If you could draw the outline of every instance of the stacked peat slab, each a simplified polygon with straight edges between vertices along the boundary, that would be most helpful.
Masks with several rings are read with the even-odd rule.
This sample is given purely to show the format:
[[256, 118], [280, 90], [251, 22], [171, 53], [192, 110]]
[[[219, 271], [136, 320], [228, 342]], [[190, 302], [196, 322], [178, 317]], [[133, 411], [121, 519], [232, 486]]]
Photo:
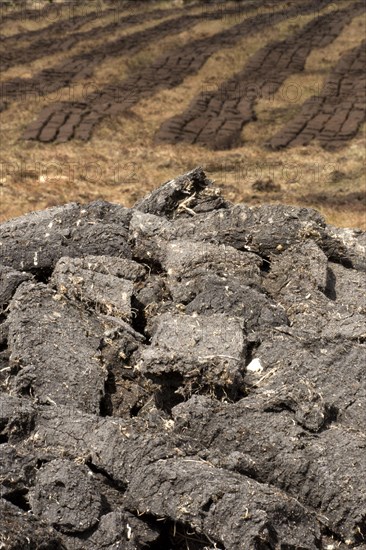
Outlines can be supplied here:
[[366, 534], [365, 439], [366, 234], [357, 230], [333, 228], [314, 210], [281, 205], [246, 206], [227, 202], [199, 168], [162, 185], [131, 208], [100, 201], [85, 205], [74, 203], [32, 213], [0, 224], [0, 547], [12, 550], [23, 548], [99, 550], [175, 548], [237, 550], [299, 548], [303, 550], [364, 548]]

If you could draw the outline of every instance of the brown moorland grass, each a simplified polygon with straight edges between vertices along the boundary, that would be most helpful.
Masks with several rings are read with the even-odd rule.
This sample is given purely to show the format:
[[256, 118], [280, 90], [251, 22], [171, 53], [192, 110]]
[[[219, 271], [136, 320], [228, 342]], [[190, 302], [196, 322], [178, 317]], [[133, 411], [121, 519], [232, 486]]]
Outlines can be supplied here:
[[[198, 165], [202, 165], [213, 180], [223, 188], [225, 196], [231, 200], [257, 204], [264, 202], [280, 202], [317, 207], [326, 217], [327, 221], [336, 225], [366, 228], [365, 206], [361, 198], [366, 186], [363, 178], [365, 125], [359, 134], [344, 150], [334, 153], [326, 152], [315, 144], [310, 147], [270, 153], [262, 147], [263, 137], [270, 135], [298, 109], [315, 87], [321, 85], [324, 77], [343, 51], [360, 42], [360, 18], [352, 22], [332, 45], [316, 51], [309, 57], [305, 72], [294, 77], [304, 94], [299, 102], [288, 102], [282, 88], [268, 105], [262, 99], [257, 105], [258, 123], [245, 127], [243, 135], [246, 140], [243, 146], [231, 151], [213, 152], [199, 147], [182, 144], [177, 146], [153, 145], [153, 137], [162, 120], [182, 111], [203, 87], [217, 86], [236, 71], [241, 69], [249, 57], [269, 40], [283, 39], [312, 17], [304, 16], [276, 25], [263, 35], [245, 38], [234, 47], [219, 51], [210, 58], [198, 73], [185, 79], [181, 86], [155, 94], [152, 98], [142, 101], [128, 114], [105, 120], [96, 130], [92, 140], [87, 143], [75, 141], [57, 145], [21, 141], [19, 137], [22, 129], [35, 117], [43, 105], [38, 98], [16, 103], [1, 115], [1, 128], [0, 219], [4, 220], [26, 212], [72, 201], [86, 202], [101, 198], [131, 206], [140, 197], [163, 182]], [[174, 37], [169, 37], [154, 45], [152, 54], [148, 44], [143, 51], [128, 59], [123, 56], [106, 61], [95, 70], [95, 81], [102, 85], [142, 67], [168, 48], [176, 47], [198, 37], [207, 36], [228, 27], [234, 22], [226, 17], [217, 21], [205, 21]], [[46, 104], [57, 98], [68, 99], [71, 90], [65, 89], [53, 97], [46, 98]], [[279, 2], [275, 9], [280, 9], [287, 3]], [[254, 16], [255, 11], [241, 17]], [[155, 6], [164, 8], [164, 1]]]

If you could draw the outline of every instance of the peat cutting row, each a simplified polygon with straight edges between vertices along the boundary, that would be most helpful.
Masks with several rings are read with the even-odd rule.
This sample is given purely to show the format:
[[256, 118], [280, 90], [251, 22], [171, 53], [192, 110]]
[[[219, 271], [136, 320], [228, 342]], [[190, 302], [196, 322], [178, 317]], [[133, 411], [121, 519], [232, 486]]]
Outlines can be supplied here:
[[[124, 81], [103, 87], [85, 97], [81, 102], [56, 102], [44, 108], [37, 119], [28, 126], [23, 134], [23, 138], [37, 140], [43, 142], [64, 142], [73, 138], [89, 140], [95, 127], [104, 117], [125, 112], [142, 99], [151, 96], [159, 90], [173, 88], [181, 84], [186, 77], [196, 73], [200, 69], [210, 56], [220, 49], [232, 46], [245, 36], [249, 36], [262, 31], [269, 26], [297, 15], [313, 12], [330, 4], [331, 0], [310, 0], [300, 5], [292, 5], [288, 8], [251, 17], [225, 30], [207, 38], [198, 39], [164, 54], [147, 67], [135, 72]], [[182, 30], [191, 24], [193, 20], [203, 19], [202, 14], [183, 16], [163, 23], [145, 31], [120, 39], [115, 43], [99, 47], [103, 50], [102, 56], [108, 55], [121, 54], [123, 48], [131, 48], [135, 51], [143, 46], [137, 40], [137, 35], [143, 40], [151, 39], [154, 34], [158, 40], [164, 27], [167, 34], [174, 32], [174, 27]], [[69, 65], [73, 71], [62, 75], [62, 83], [51, 73], [44, 72], [48, 84], [44, 82], [44, 89], [51, 91], [67, 85], [72, 79], [85, 77], [91, 74], [92, 67], [99, 63], [95, 50], [90, 53], [81, 55], [76, 59], [70, 60]], [[5, 97], [10, 97], [25, 93], [24, 83], [14, 81], [14, 91], [11, 83], [4, 83]], [[37, 92], [37, 83], [33, 87], [32, 79], [28, 79], [29, 93]], [[222, 17], [222, 10], [207, 14], [212, 19]], [[34, 77], [37, 82], [39, 77]]]
[[[100, 17], [100, 14], [92, 13], [68, 20], [64, 21], [59, 21], [48, 27], [13, 37], [7, 37], [6, 46], [12, 49], [2, 54], [1, 63], [2, 70], [6, 70], [16, 65], [29, 63], [37, 59], [56, 53], [65, 52], [70, 50], [82, 41], [91, 39], [95, 40], [99, 40], [118, 30], [123, 30], [133, 25], [173, 15], [182, 11], [170, 9], [155, 9], [157, 10], [146, 11], [130, 14], [104, 25], [100, 25], [89, 30], [76, 32], [68, 32], [71, 30], [75, 30], [81, 26]], [[22, 39], [30, 39], [34, 40], [36, 33], [42, 35], [38, 40], [32, 43], [32, 47], [26, 46], [15, 48], [12, 45]], [[114, 10], [107, 10], [102, 13], [104, 17], [109, 14], [113, 15]], [[55, 38], [55, 33], [59, 33], [62, 35]], [[20, 81], [24, 84], [28, 81], [24, 79]], [[41, 74], [37, 77], [42, 79]]]
[[59, 14], [59, 7], [55, 7], [54, 5], [46, 5], [42, 8], [37, 7], [35, 8], [26, 8], [26, 2], [17, 2], [19, 9], [14, 10], [12, 6], [3, 1], [2, 0], [0, 7], [0, 25], [7, 23], [11, 21], [30, 20], [42, 20], [43, 18], [47, 18], [51, 16], [54, 16], [55, 12]]
[[318, 96], [313, 96], [306, 101], [302, 107], [301, 112], [272, 138], [268, 145], [274, 149], [278, 149], [290, 146], [307, 145], [314, 139], [318, 139], [320, 144], [326, 149], [335, 149], [343, 146], [356, 135], [361, 126], [366, 120], [366, 77], [365, 73], [366, 61], [366, 39], [360, 45], [342, 55], [336, 66], [324, 83], [322, 93]]
[[81, 205], [74, 203], [31, 214], [0, 224], [0, 547], [5, 550], [173, 550], [295, 550], [364, 549], [366, 540], [366, 409], [365, 338], [366, 232], [330, 227], [315, 210], [281, 205], [249, 206], [228, 204], [199, 168], [160, 187], [130, 209], [102, 201]]
[[[142, 49], [149, 43], [160, 40], [164, 37], [176, 34], [205, 19], [220, 19], [222, 15], [222, 9], [207, 13], [202, 12], [195, 14], [184, 14], [178, 17], [164, 21], [144, 30], [140, 31], [105, 42], [85, 52], [74, 55], [61, 63], [43, 70], [30, 78], [16, 78], [2, 82], [2, 110], [5, 110], [9, 103], [18, 100], [25, 100], [32, 97], [39, 97], [39, 99], [86, 78], [91, 78], [95, 68], [108, 58], [135, 54]], [[127, 19], [81, 33], [74, 39], [73, 35], [69, 36], [60, 49], [71, 49], [80, 38], [98, 40], [107, 36], [116, 29], [122, 30], [138, 23], [175, 13], [185, 10], [156, 10], [154, 11], [131, 15]], [[24, 52], [10, 52], [8, 60], [5, 58], [4, 64], [17, 62], [25, 63], [29, 62], [31, 56], [37, 53], [36, 48], [34, 53]], [[54, 53], [54, 46], [51, 46], [51, 51], [47, 52], [43, 44], [41, 50], [43, 54]], [[86, 89], [95, 88], [94, 82], [86, 82]], [[236, 13], [237, 9], [232, 7], [232, 14]]]
[[[157, 143], [166, 142], [171, 143], [184, 142], [201, 145], [211, 149], [229, 149], [242, 145], [241, 132], [245, 125], [256, 120], [255, 105], [258, 99], [272, 98], [283, 83], [292, 75], [304, 70], [307, 58], [314, 49], [324, 47], [333, 42], [352, 19], [365, 11], [365, 2], [357, 2], [344, 9], [325, 14], [311, 21], [293, 36], [284, 40], [267, 44], [251, 57], [243, 71], [219, 85], [217, 89], [206, 93], [200, 93], [192, 102], [184, 113], [173, 117], [163, 123], [155, 137]], [[316, 120], [320, 130], [325, 124], [340, 109], [344, 115], [346, 101], [348, 105], [347, 113], [343, 120], [350, 116], [355, 122], [347, 135], [348, 139], [354, 136], [365, 116], [365, 79], [360, 77], [366, 66], [359, 52], [355, 52], [356, 63], [348, 54], [340, 65], [343, 74], [336, 70], [336, 78], [332, 77], [331, 81], [342, 79], [347, 71], [347, 82], [340, 91], [341, 101], [333, 104], [331, 97], [328, 106], [328, 116], [320, 119], [321, 109], [317, 104], [319, 115]], [[296, 139], [296, 129], [303, 129], [306, 124], [307, 111], [290, 126], [295, 135], [291, 138]], [[273, 140], [272, 145], [285, 144], [285, 140], [281, 134]], [[332, 140], [331, 135], [324, 132], [322, 144], [327, 144], [326, 135]], [[288, 139], [286, 143], [291, 142], [290, 131], [284, 131]], [[300, 136], [293, 144], [300, 144]], [[351, 67], [347, 66], [348, 61], [354, 62]], [[330, 93], [329, 86], [325, 90]], [[357, 83], [356, 90], [352, 87]], [[305, 131], [309, 137], [310, 133]]]
[[[101, 13], [91, 12], [89, 13], [76, 16], [56, 21], [45, 27], [21, 32], [7, 36], [0, 36], [0, 45], [7, 48], [12, 48], [12, 51], [8, 51], [2, 52], [1, 65], [2, 70], [9, 68], [16, 64], [23, 63], [23, 55], [27, 56], [27, 46], [15, 47], [24, 40], [32, 40], [36, 39], [40, 40], [31, 45], [38, 51], [41, 39], [48, 37], [47, 43], [51, 46], [51, 41], [50, 34], [54, 40], [58, 38], [60, 34], [65, 35], [78, 29], [85, 24], [98, 18]], [[31, 58], [24, 57], [24, 62], [26, 63], [38, 57]], [[42, 55], [48, 55], [46, 50]], [[61, 45], [61, 41], [57, 40], [57, 42]], [[13, 61], [14, 57], [17, 56], [14, 63]], [[109, 13], [105, 11], [105, 16]]]

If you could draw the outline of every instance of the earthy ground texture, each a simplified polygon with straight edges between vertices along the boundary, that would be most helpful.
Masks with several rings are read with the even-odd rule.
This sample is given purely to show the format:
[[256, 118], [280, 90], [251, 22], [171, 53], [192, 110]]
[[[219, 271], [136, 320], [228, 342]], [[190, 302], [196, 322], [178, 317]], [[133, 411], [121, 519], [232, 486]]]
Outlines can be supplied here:
[[[230, 149], [240, 144], [242, 128], [245, 124], [256, 120], [254, 105], [257, 97], [272, 97], [290, 76], [303, 70], [307, 58], [313, 49], [326, 46], [334, 41], [348, 23], [358, 14], [366, 12], [364, 1], [348, 5], [345, 9], [321, 16], [311, 21], [291, 38], [274, 43], [270, 43], [258, 51], [248, 62], [243, 71], [221, 85], [219, 90], [208, 94], [203, 98], [201, 93], [183, 114], [164, 122], [156, 136], [157, 141], [198, 143], [213, 149]], [[354, 136], [362, 123], [366, 118], [366, 108], [365, 95], [366, 91], [365, 62], [366, 42], [343, 59], [330, 79], [339, 101], [330, 100], [324, 113], [318, 105], [310, 113], [310, 109], [301, 117], [291, 126], [294, 136], [280, 142], [278, 137], [272, 140], [272, 145], [284, 147], [290, 143], [294, 145], [300, 142], [299, 132], [307, 135], [307, 141], [302, 140], [301, 144], [309, 143], [316, 134], [315, 130], [322, 135], [322, 143], [336, 145], [332, 135], [341, 132], [344, 140]], [[326, 124], [332, 117], [332, 124], [327, 125], [333, 130], [337, 123], [337, 130], [330, 134], [326, 130]], [[322, 104], [328, 99], [330, 91], [327, 83]], [[317, 102], [317, 98], [310, 98], [309, 103]], [[313, 8], [305, 3], [304, 10]], [[342, 145], [345, 141], [338, 140], [337, 144]]]
[[225, 199], [250, 205], [269, 203], [316, 207], [332, 225], [366, 229], [365, 139], [366, 105], [365, 61], [366, 11], [365, 0], [222, 0], [209, 2], [201, 0], [80, 0], [49, 2], [43, 0], [1, 1], [0, 6], [0, 69], [0, 221], [31, 211], [75, 201], [84, 203], [99, 199], [131, 205], [161, 182], [202, 165], [209, 176], [222, 184]]
[[4, 550], [339, 550], [366, 548], [366, 382], [365, 373], [366, 301], [366, 232], [329, 226], [314, 209], [278, 205], [250, 206], [227, 202], [200, 167], [158, 188], [130, 208], [107, 202], [73, 203], [28, 214], [0, 224], [0, 548]]
[[275, 148], [299, 145], [306, 145], [316, 137], [324, 147], [343, 147], [344, 143], [356, 135], [361, 123], [366, 119], [366, 104], [365, 100], [366, 88], [366, 77], [365, 73], [366, 61], [366, 39], [360, 45], [343, 55], [325, 83], [320, 97], [312, 97], [307, 100], [300, 114], [283, 129], [270, 141], [270, 145]]
[[[198, 71], [207, 59], [220, 49], [234, 44], [244, 35], [259, 32], [275, 22], [299, 13], [299, 6], [297, 6], [276, 13], [276, 17], [263, 14], [249, 19], [211, 37], [189, 42], [184, 48], [174, 48], [172, 52], [165, 53], [150, 65], [133, 74], [125, 81], [93, 93], [81, 102], [69, 104], [61, 103], [49, 106], [40, 114], [39, 118], [26, 129], [23, 138], [48, 142], [52, 141], [63, 142], [75, 137], [84, 140], [90, 139], [94, 127], [105, 116], [125, 111], [142, 99], [151, 96], [157, 89], [172, 88], [182, 83], [185, 77]], [[164, 24], [168, 33], [177, 32], [177, 25], [192, 26], [192, 18], [202, 18], [202, 14], [195, 16], [184, 16]], [[83, 71], [90, 65], [83, 59], [81, 64], [72, 60], [72, 75], [58, 84], [58, 88], [64, 87], [74, 76], [74, 71]], [[314, 12], [319, 0], [305, 3], [301, 10], [302, 13]], [[130, 34], [128, 40], [134, 48], [139, 46], [141, 38]], [[147, 32], [148, 36], [156, 32], [156, 37], [160, 38], [161, 30], [152, 28]], [[89, 59], [91, 63], [98, 63], [97, 52], [92, 52]], [[222, 18], [222, 12], [219, 8], [216, 12], [210, 13], [210, 17]], [[59, 67], [55, 71], [64, 73], [64, 67]], [[329, 4], [331, 0], [321, 0], [323, 5]], [[24, 90], [24, 82], [19, 84]], [[116, 45], [111, 44], [113, 52]], [[4, 85], [11, 87], [11, 82]], [[103, 44], [102, 49], [107, 50]]]

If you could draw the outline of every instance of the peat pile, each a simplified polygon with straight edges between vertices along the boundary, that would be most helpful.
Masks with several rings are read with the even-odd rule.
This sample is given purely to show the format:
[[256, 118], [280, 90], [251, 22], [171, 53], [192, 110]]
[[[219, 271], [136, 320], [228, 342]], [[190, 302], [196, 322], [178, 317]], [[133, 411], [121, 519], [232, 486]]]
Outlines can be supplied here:
[[366, 405], [365, 342], [366, 234], [356, 230], [339, 229], [326, 225], [320, 214], [311, 209], [277, 205], [252, 206], [228, 204], [199, 168], [162, 186], [130, 209], [101, 201], [86, 205], [70, 204], [27, 215], [0, 225], [0, 484], [0, 549], [151, 550], [185, 549], [196, 550], [324, 550], [366, 547]]

